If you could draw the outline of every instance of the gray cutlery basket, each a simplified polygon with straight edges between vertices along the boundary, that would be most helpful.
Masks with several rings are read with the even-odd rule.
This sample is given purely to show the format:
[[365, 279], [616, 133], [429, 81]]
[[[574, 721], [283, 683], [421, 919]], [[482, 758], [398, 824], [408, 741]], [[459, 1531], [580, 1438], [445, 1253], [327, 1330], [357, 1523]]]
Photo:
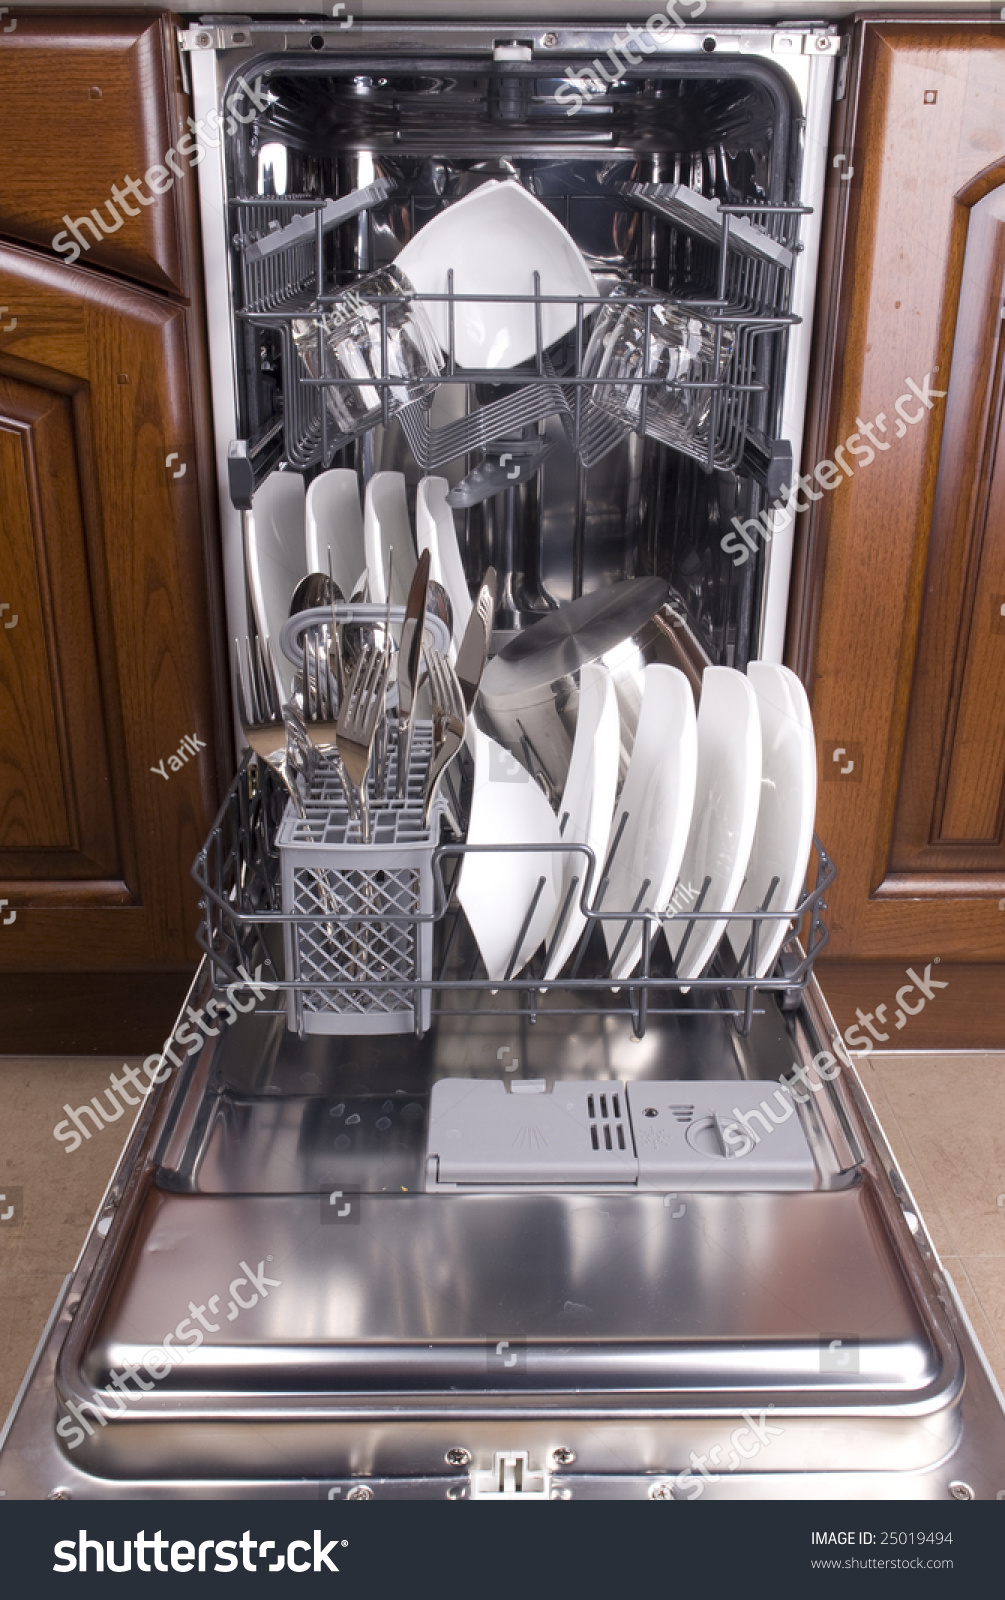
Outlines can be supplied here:
[[[283, 924], [286, 973], [288, 1026], [302, 1034], [381, 1034], [412, 1032], [430, 1027], [431, 993], [414, 985], [432, 978], [434, 892], [432, 858], [439, 835], [439, 801], [434, 807], [429, 828], [424, 823], [424, 788], [432, 751], [432, 724], [418, 720], [414, 725], [405, 800], [378, 798], [370, 774], [371, 843], [362, 843], [358, 824], [352, 820], [334, 762], [321, 759], [301, 818], [290, 803], [277, 833], [284, 915], [294, 919]], [[395, 741], [392, 737], [387, 793], [396, 792]]]

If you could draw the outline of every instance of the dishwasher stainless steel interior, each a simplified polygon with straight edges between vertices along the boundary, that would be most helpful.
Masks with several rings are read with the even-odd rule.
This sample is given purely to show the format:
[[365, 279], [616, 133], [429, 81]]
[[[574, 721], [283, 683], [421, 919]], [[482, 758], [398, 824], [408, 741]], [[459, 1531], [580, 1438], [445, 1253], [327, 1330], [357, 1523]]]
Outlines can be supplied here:
[[[402, 1032], [313, 1032], [325, 982], [290, 960], [295, 933], [312, 920], [280, 909], [276, 834], [286, 795], [268, 770], [245, 761], [198, 864], [206, 957], [188, 1000], [214, 1037], [178, 1031], [11, 1418], [0, 1477], [9, 1497], [985, 1498], [1005, 1487], [1005, 1426], [999, 1393], [812, 978], [832, 868], [820, 844], [791, 938], [763, 982], [722, 950], [707, 976], [684, 986], [649, 936], [633, 982], [611, 983], [593, 937], [561, 981], [486, 977], [452, 892], [460, 849], [447, 833], [432, 857], [433, 908], [407, 914], [433, 936], [427, 978], [406, 989]], [[722, 539], [765, 507], [799, 462], [830, 105], [842, 61], [825, 27], [665, 27], [630, 57], [616, 28], [213, 20], [185, 27], [182, 47], [207, 148], [199, 170], [230, 635], [248, 631], [243, 542], [254, 495], [270, 471], [402, 470], [411, 488], [430, 466], [456, 485], [479, 466], [532, 457], [532, 470], [457, 514], [468, 582], [499, 571], [494, 649], [533, 628], [554, 606], [626, 579], [663, 578], [668, 601], [636, 641], [646, 659], [681, 665], [697, 688], [704, 666], [781, 659], [791, 537], [783, 517], [740, 564]], [[570, 332], [546, 348], [540, 328], [548, 296], [518, 287], [512, 305], [536, 317], [535, 350], [520, 369], [470, 371], [448, 343], [438, 387], [392, 414], [390, 384], [367, 431], [342, 434], [317, 326], [338, 295], [390, 263], [423, 222], [491, 180], [515, 180], [544, 204], [576, 240], [603, 296], [633, 283], [702, 307], [729, 359], [709, 384], [705, 432], [680, 444], [646, 427], [646, 385], [637, 427], [606, 430], [582, 373], [596, 305], [579, 304]], [[823, 1069], [743, 1163], [726, 1160], [721, 1117], [773, 1101], [779, 1078], [814, 1061]], [[130, 1367], [150, 1375], [115, 1406], [94, 1397]], [[559, 1100], [582, 1142], [570, 1154], [555, 1123]]]

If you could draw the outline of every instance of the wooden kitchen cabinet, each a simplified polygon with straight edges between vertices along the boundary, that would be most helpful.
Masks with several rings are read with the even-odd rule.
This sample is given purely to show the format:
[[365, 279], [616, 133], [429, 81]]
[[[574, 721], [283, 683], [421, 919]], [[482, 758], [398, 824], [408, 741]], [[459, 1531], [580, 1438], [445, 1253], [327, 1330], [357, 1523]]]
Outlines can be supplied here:
[[[0, 358], [0, 901], [0, 1051], [149, 1050], [163, 1039], [197, 960], [197, 893], [189, 872], [232, 770], [204, 328], [194, 237], [182, 184], [72, 266], [51, 252], [52, 211], [87, 211], [115, 182], [160, 158], [186, 105], [172, 94], [174, 47], [165, 17], [53, 17], [34, 12], [0, 43], [0, 93], [5, 175], [0, 193]], [[77, 92], [89, 83], [102, 89], [93, 102]]]
[[908, 965], [946, 980], [918, 1015], [890, 1027], [887, 1048], [1005, 1044], [1005, 452], [1002, 448], [1005, 311], [1005, 29], [996, 24], [860, 22], [852, 37], [846, 95], [836, 109], [815, 351], [815, 387], [804, 473], [871, 424], [876, 455], [801, 518], [789, 658], [811, 687], [822, 777], [817, 828], [839, 866], [840, 876], [829, 897], [832, 940], [820, 976], [842, 1025], [893, 997]]
[[191, 294], [196, 220], [190, 164], [180, 160], [170, 187], [154, 199], [143, 185], [143, 202], [127, 191], [124, 204], [114, 199], [113, 188], [143, 177], [186, 132], [187, 98], [180, 93], [170, 17], [147, 14], [69, 15], [16, 11], [14, 31], [0, 34], [0, 147], [4, 151], [0, 201], [0, 235], [52, 251], [54, 238], [62, 238], [63, 260], [73, 243], [63, 218], [78, 226], [80, 261], [182, 295]]

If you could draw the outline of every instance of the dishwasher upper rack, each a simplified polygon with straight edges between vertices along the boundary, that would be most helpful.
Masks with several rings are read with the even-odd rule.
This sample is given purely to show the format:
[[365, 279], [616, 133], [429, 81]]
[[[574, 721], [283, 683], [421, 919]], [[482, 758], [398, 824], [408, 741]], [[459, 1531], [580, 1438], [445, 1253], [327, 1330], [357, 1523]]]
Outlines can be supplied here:
[[[624, 1019], [640, 1039], [652, 1017], [711, 1015], [730, 1018], [740, 1035], [749, 1033], [759, 994], [776, 993], [785, 1009], [796, 1007], [830, 935], [823, 918], [827, 893], [837, 870], [815, 835], [816, 862], [813, 886], [802, 894], [795, 908], [737, 913], [734, 919], [752, 923], [756, 931], [740, 961], [726, 971], [728, 941], [721, 942], [716, 971], [685, 981], [674, 976], [653, 924], [672, 919], [643, 912], [591, 911], [568, 975], [543, 981], [548, 952], [539, 953], [519, 977], [487, 978], [453, 890], [462, 857], [469, 852], [511, 854], [577, 852], [584, 860], [584, 880], [576, 890], [584, 906], [610, 863], [599, 864], [582, 845], [490, 846], [442, 843], [432, 852], [434, 910], [395, 915], [381, 909], [379, 921], [434, 925], [433, 977], [410, 984], [417, 1034], [424, 1032], [418, 1019], [472, 1015], [502, 1015], [536, 1021], [539, 1016], [597, 1016]], [[274, 1011], [287, 1015], [303, 995], [325, 989], [315, 974], [303, 980], [287, 979], [282, 958], [284, 939], [303, 924], [321, 936], [326, 922], [361, 923], [359, 909], [338, 917], [329, 908], [308, 914], [283, 913], [276, 836], [286, 808], [286, 793], [275, 773], [248, 752], [191, 872], [201, 891], [198, 942], [209, 959], [212, 980], [219, 989], [254, 978], [256, 988], [275, 997]], [[605, 977], [594, 935], [603, 921], [642, 925], [642, 965], [630, 979]], [[793, 925], [772, 976], [756, 977], [758, 931], [765, 923]], [[693, 909], [675, 915], [674, 921], [722, 921], [722, 912], [702, 910], [700, 893]], [[379, 991], [380, 983], [354, 980], [355, 989]], [[567, 898], [554, 939], [559, 936], [571, 905]], [[333, 994], [345, 983], [332, 979]]]
[[[734, 221], [764, 235], [787, 261], [795, 258], [799, 220], [810, 208], [766, 203], [719, 204], [723, 234], [717, 247], [697, 229], [691, 237], [658, 206], [644, 215], [649, 225], [667, 232], [679, 291], [665, 296], [685, 313], [701, 315], [715, 330], [714, 376], [669, 385], [670, 392], [705, 391], [711, 395], [708, 422], [692, 439], [675, 431], [670, 437], [649, 418], [649, 390], [669, 388], [646, 367], [640, 379], [597, 379], [583, 374], [589, 320], [606, 299], [543, 296], [536, 273], [534, 294], [457, 295], [450, 272], [446, 294], [414, 294], [414, 300], [447, 302], [450, 338], [444, 366], [431, 382], [483, 389], [483, 397], [466, 416], [441, 429], [429, 427], [426, 399], [393, 413], [390, 392], [403, 381], [388, 370], [387, 308], [413, 296], [356, 294], [356, 300], [376, 305], [380, 315], [380, 375], [357, 378], [332, 373], [324, 321], [363, 274], [349, 274], [331, 291], [325, 292], [325, 210], [332, 202], [318, 199], [235, 200], [244, 302], [237, 314], [246, 323], [279, 333], [283, 374], [282, 427], [286, 462], [298, 470], [327, 465], [373, 423], [349, 433], [340, 432], [325, 401], [325, 390], [365, 386], [379, 392], [382, 424], [399, 414], [411, 450], [421, 468], [428, 472], [554, 415], [561, 415], [571, 446], [585, 467], [591, 467], [633, 431], [650, 435], [698, 461], [705, 471], [737, 469], [745, 456], [754, 398], [769, 392], [772, 356], [761, 347], [765, 336], [781, 337], [799, 319], [791, 313], [791, 268], [774, 259], [731, 248]], [[536, 355], [520, 369], [479, 371], [456, 366], [453, 333], [456, 303], [530, 304], [536, 309]], [[634, 430], [592, 403], [596, 385], [630, 384], [641, 389], [640, 413]], [[260, 260], [248, 260], [283, 217], [301, 216], [314, 211], [315, 239], [303, 239]], [[567, 303], [576, 319], [573, 331], [549, 351], [541, 340], [541, 306]], [[309, 371], [293, 332], [312, 322], [317, 342]], [[733, 337], [733, 351], [721, 374], [718, 357], [724, 329]], [[261, 456], [261, 437], [241, 444], [245, 460]], [[634, 185], [628, 204], [641, 208], [640, 192], [665, 185]], [[651, 300], [646, 311], [646, 351], [650, 351]], [[622, 304], [646, 306], [646, 298], [625, 295]], [[271, 440], [277, 429], [274, 421], [263, 430]], [[648, 276], [655, 278], [656, 243]]]

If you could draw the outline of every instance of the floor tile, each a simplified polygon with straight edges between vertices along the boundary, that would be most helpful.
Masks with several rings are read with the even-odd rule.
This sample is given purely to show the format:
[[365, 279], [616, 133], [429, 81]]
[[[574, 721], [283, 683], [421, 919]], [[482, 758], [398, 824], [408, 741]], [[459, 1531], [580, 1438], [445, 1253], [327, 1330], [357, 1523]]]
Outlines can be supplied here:
[[[123, 1060], [95, 1058], [0, 1057], [0, 1193], [7, 1197], [0, 1205], [0, 1417], [4, 1416], [42, 1331], [63, 1277], [73, 1267], [136, 1114], [133, 1108], [69, 1153], [67, 1144], [55, 1140], [53, 1129], [66, 1117], [65, 1104], [78, 1108], [107, 1089], [111, 1072], [121, 1073]], [[2, 1218], [16, 1200], [16, 1216], [4, 1225]]]
[[42, 1333], [61, 1287], [65, 1273], [13, 1273], [0, 1270], [0, 1427], [14, 1399]]
[[979, 1256], [1005, 1257], [1005, 1052], [972, 1054], [872, 1056], [871, 1062], [906, 1145], [923, 1177], [949, 1237], [940, 1246], [962, 1257]]
[[885, 1089], [882, 1075], [877, 1070], [873, 1057], [857, 1062], [856, 1068], [900, 1170], [914, 1197], [933, 1245], [940, 1256], [955, 1255], [956, 1246], [925, 1175], [918, 1163], [901, 1126]]
[[[977, 1302], [990, 1329], [990, 1337], [984, 1348], [1001, 1384], [1005, 1389], [1005, 1258], [981, 1257], [963, 1257], [960, 1263], [973, 1296]], [[954, 1279], [970, 1314], [970, 1308], [959, 1279], [954, 1272]]]

